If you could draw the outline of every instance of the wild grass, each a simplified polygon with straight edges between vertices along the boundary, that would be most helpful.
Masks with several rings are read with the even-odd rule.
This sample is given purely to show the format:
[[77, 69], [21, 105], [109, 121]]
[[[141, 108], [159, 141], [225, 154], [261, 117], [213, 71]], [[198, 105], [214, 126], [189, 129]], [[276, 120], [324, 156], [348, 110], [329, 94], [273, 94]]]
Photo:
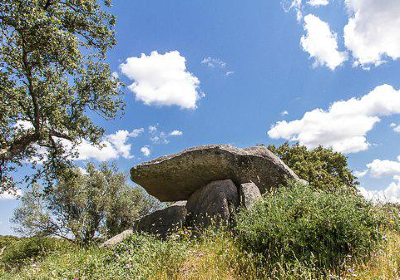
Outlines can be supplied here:
[[[95, 247], [83, 248], [76, 246], [58, 246], [56, 250], [51, 250], [52, 246], [46, 246], [56, 241], [39, 242], [34, 239], [27, 239], [7, 249], [0, 258], [0, 279], [9, 280], [46, 280], [61, 279], [88, 280], [147, 279], [151, 280], [168, 279], [178, 280], [195, 279], [203, 280], [216, 279], [239, 280], [272, 279], [276, 280], [307, 279], [378, 279], [387, 280], [400, 279], [400, 258], [399, 207], [389, 205], [373, 205], [358, 197], [313, 190], [314, 189], [293, 186], [268, 195], [250, 210], [243, 210], [237, 217], [237, 225], [235, 230], [228, 230], [221, 227], [207, 229], [199, 235], [197, 231], [183, 228], [166, 240], [161, 240], [154, 236], [143, 234], [134, 234], [123, 242], [109, 249]], [[42, 250], [36, 250], [39, 246]]]
[[[33, 261], [20, 270], [11, 272], [0, 272], [0, 279], [9, 280], [28, 280], [72, 279], [77, 280], [136, 279], [175, 279], [179, 280], [194, 279], [204, 280], [215, 279], [219, 280], [258, 279], [326, 279], [372, 279], [389, 280], [400, 279], [400, 235], [392, 231], [387, 233], [387, 241], [379, 248], [374, 251], [368, 261], [357, 261], [349, 262], [345, 268], [341, 278], [333, 271], [329, 271], [328, 277], [321, 275], [317, 278], [315, 269], [310, 265], [298, 262], [282, 263], [276, 267], [276, 271], [272, 274], [262, 263], [260, 257], [242, 251], [230, 233], [209, 233], [201, 238], [193, 239], [190, 243], [185, 239], [180, 238], [175, 240], [162, 241], [152, 244], [153, 238], [147, 236], [143, 238], [137, 236], [132, 238], [142, 240], [134, 246], [129, 243], [133, 240], [128, 240], [118, 248], [110, 249], [90, 248], [86, 249], [75, 247], [62, 251], [51, 253], [41, 260]], [[135, 248], [131, 252], [128, 248]]]
[[[239, 277], [241, 273], [247, 271], [240, 268], [247, 260], [240, 252], [236, 246], [233, 239], [228, 232], [209, 231], [200, 237], [187, 238], [188, 231], [183, 231], [164, 242], [152, 236], [140, 234], [134, 235], [124, 242], [110, 250], [97, 248], [90, 248], [86, 249], [77, 247], [51, 254], [44, 261], [34, 261], [19, 271], [3, 272], [1, 279], [41, 280], [52, 279], [244, 279]], [[250, 272], [254, 267], [246, 270]]]
[[382, 249], [374, 251], [369, 261], [356, 263], [352, 266], [348, 268], [345, 276], [347, 279], [351, 279], [370, 280], [374, 279], [385, 280], [391, 280], [400, 279], [400, 236], [397, 232], [390, 231], [387, 235], [387, 241]]

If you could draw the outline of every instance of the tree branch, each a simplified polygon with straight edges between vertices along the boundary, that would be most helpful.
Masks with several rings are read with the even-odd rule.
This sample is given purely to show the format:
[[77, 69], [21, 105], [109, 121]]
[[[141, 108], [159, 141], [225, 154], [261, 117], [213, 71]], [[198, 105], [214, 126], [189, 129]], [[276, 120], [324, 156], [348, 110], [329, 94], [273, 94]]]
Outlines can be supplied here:
[[47, 10], [50, 6], [51, 4], [52, 6], [51, 0], [47, 0], [45, 6], [44, 5], [44, 10]]
[[35, 132], [33, 133], [29, 133], [26, 135], [14, 141], [11, 145], [7, 146], [0, 150], [0, 159], [3, 160], [8, 160], [19, 154], [27, 148], [30, 144], [39, 140], [39, 135]]
[[53, 136], [64, 139], [71, 141], [72, 141], [75, 139], [69, 136], [69, 135], [58, 132], [54, 130], [51, 130], [49, 134], [51, 136]]
[[26, 51], [26, 45], [24, 37], [22, 32], [19, 32], [22, 42], [22, 57], [25, 75], [28, 81], [28, 88], [29, 94], [32, 98], [32, 100], [34, 111], [34, 121], [35, 119], [34, 125], [36, 133], [39, 133], [40, 125], [40, 119], [39, 106], [37, 96], [33, 86], [32, 75], [32, 70], [30, 66], [29, 67], [28, 57], [27, 59], [28, 54]]

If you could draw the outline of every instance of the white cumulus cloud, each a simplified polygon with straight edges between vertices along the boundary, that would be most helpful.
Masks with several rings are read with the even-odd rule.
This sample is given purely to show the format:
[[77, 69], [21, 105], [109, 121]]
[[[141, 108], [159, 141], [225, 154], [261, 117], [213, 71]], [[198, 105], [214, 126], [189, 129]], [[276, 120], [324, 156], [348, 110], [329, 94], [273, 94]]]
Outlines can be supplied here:
[[15, 192], [11, 191], [7, 191], [5, 192], [0, 194], [0, 200], [14, 200], [22, 196], [22, 191], [20, 190], [16, 190]]
[[399, 156], [397, 161], [385, 160], [376, 159], [371, 162], [371, 163], [367, 164], [367, 166], [372, 176], [375, 177], [379, 178], [383, 176], [389, 176], [400, 175], [400, 156]]
[[114, 147], [118, 154], [120, 154], [125, 158], [131, 158], [132, 156], [130, 155], [131, 145], [126, 143], [129, 137], [137, 137], [141, 132], [141, 130], [135, 130], [130, 133], [126, 130], [120, 130], [115, 133], [116, 134], [107, 135], [106, 138], [112, 145]]
[[307, 4], [313, 6], [325, 6], [329, 4], [329, 0], [308, 0]]
[[97, 147], [85, 140], [84, 140], [75, 148], [79, 155], [78, 160], [87, 160], [92, 159], [98, 161], [106, 161], [116, 159], [122, 157], [128, 159], [133, 157], [130, 152], [131, 152], [131, 144], [127, 144], [128, 139], [137, 137], [144, 132], [144, 128], [135, 129], [130, 132], [126, 130], [119, 130], [112, 134], [106, 135], [101, 143], [101, 147]]
[[[79, 154], [77, 160], [85, 160], [106, 161], [116, 159], [122, 154], [122, 156], [125, 152], [124, 149], [119, 152], [115, 146], [108, 141], [103, 141], [100, 143], [101, 147], [94, 146], [93, 144], [85, 140], [77, 145], [75, 149]], [[68, 145], [69, 144], [65, 144], [64, 147]]]
[[176, 105], [183, 109], [196, 109], [198, 100], [201, 98], [198, 89], [200, 83], [199, 79], [186, 70], [186, 59], [177, 51], [168, 52], [164, 54], [160, 54], [155, 50], [148, 56], [143, 54], [139, 57], [129, 57], [126, 62], [120, 65], [121, 72], [130, 79], [135, 81], [128, 88], [135, 93], [136, 99], [143, 102], [147, 105], [169, 106]]
[[168, 133], [161, 131], [158, 134], [158, 131], [156, 127], [155, 126], [151, 126], [152, 129], [149, 129], [150, 137], [151, 142], [155, 144], [169, 144], [171, 136], [172, 137], [182, 136], [183, 134], [183, 132], [179, 130], [176, 129]]
[[301, 41], [301, 45], [304, 51], [309, 52], [310, 58], [314, 59], [314, 67], [319, 66], [325, 66], [333, 70], [347, 60], [347, 52], [340, 52], [338, 49], [337, 37], [336, 33], [332, 32], [328, 23], [325, 22], [316, 16], [311, 14], [309, 14], [304, 17], [304, 30], [306, 31], [306, 35], [302, 36]]
[[152, 134], [157, 132], [157, 125], [150, 125], [148, 128], [149, 133], [151, 133]]
[[380, 121], [380, 117], [400, 114], [400, 91], [395, 90], [391, 85], [383, 85], [375, 88], [374, 90], [360, 98], [352, 98], [348, 100], [335, 102], [330, 106], [329, 110], [317, 109], [305, 113], [301, 119], [288, 122], [284, 121], [277, 122], [268, 132], [269, 137], [276, 139], [282, 138], [291, 141], [298, 141], [301, 145], [305, 145], [309, 148], [314, 148], [320, 145], [333, 148], [336, 152], [351, 153], [367, 150], [370, 145], [367, 140], [367, 133], [373, 129], [374, 125]]
[[140, 149], [140, 150], [143, 155], [147, 157], [150, 156], [151, 152], [150, 148], [147, 146], [145, 146]]
[[[141, 128], [140, 129], [136, 129], [130, 132], [126, 130], [118, 130], [113, 134], [105, 135], [99, 146], [92, 143], [84, 139], [74, 146], [71, 141], [54, 137], [54, 140], [60, 143], [66, 151], [66, 152], [77, 153], [77, 157], [73, 160], [93, 160], [102, 162], [103, 161], [115, 160], [121, 157], [128, 159], [134, 157], [131, 154], [131, 144], [126, 143], [129, 139], [138, 137], [145, 129]], [[37, 153], [43, 156], [45, 159], [48, 152], [44, 147], [37, 146]], [[40, 158], [34, 158], [31, 160], [41, 162]]]
[[385, 62], [386, 57], [394, 60], [398, 59], [400, 56], [400, 0], [345, 0], [346, 5], [349, 13], [349, 20], [344, 29], [344, 39], [346, 47], [351, 51], [355, 61], [355, 65], [359, 64], [365, 67], [370, 64], [377, 66]]
[[144, 132], [144, 128], [137, 128], [139, 129], [135, 129], [128, 134], [129, 137], [135, 138], [137, 137]]
[[299, 22], [303, 19], [302, 8], [302, 0], [282, 0], [281, 3], [283, 8], [285, 12], [290, 12], [288, 11], [294, 10], [295, 11], [297, 15], [297, 19]]
[[82, 175], [88, 175], [88, 173], [86, 169], [81, 167], [78, 167], [78, 169]]
[[361, 178], [367, 175], [367, 174], [369, 170], [367, 168], [366, 170], [360, 171], [355, 171], [354, 174], [357, 178]]
[[395, 123], [391, 123], [390, 126], [393, 130], [394, 132], [399, 133], [400, 133], [400, 125], [398, 125]]
[[179, 136], [183, 135], [183, 132], [178, 130], [174, 130], [168, 134], [171, 136]]
[[14, 128], [21, 130], [27, 130], [32, 129], [34, 128], [31, 122], [23, 120], [19, 120], [15, 123]]
[[376, 191], [378, 190], [368, 190], [363, 187], [358, 188], [360, 192], [366, 199], [371, 200], [375, 202], [383, 202], [400, 203], [400, 176], [395, 176], [394, 178], [396, 182], [392, 182], [385, 190]]
[[[131, 132], [124, 130], [118, 130], [113, 134], [105, 135], [100, 143], [100, 146], [95, 145], [84, 139], [74, 146], [69, 140], [53, 137], [53, 140], [61, 144], [66, 152], [78, 153], [78, 157], [74, 160], [89, 160], [104, 161], [116, 159], [122, 156], [123, 157], [128, 159], [133, 157], [130, 153], [132, 145], [127, 143], [129, 138], [135, 138], [144, 132], [144, 128], [133, 129]], [[35, 144], [34, 147], [38, 156], [32, 157], [28, 162], [36, 162], [40, 164], [47, 158], [48, 150], [44, 147]], [[27, 130], [34, 128], [31, 123], [26, 121], [19, 121], [14, 126], [16, 129]]]

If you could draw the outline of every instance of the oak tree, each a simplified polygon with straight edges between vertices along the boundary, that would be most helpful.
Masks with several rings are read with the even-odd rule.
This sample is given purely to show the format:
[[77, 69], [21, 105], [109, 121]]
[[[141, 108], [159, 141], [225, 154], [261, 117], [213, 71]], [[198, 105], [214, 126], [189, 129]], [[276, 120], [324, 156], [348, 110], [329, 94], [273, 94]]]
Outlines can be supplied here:
[[347, 157], [340, 153], [320, 146], [314, 149], [309, 150], [308, 148], [297, 143], [292, 145], [285, 143], [278, 147], [271, 145], [267, 147], [275, 154], [301, 178], [309, 182], [314, 187], [326, 190], [336, 190], [344, 188], [347, 189], [354, 190], [359, 183], [348, 166]]
[[116, 44], [114, 25], [115, 17], [106, 11], [111, 5], [111, 1], [85, 0], [1, 0], [0, 5], [0, 28], [1, 32], [0, 51], [0, 192], [15, 186], [15, 171], [28, 162], [35, 170], [35, 178], [44, 175], [50, 182], [62, 167], [70, 164], [73, 157], [73, 147], [83, 140], [98, 144], [104, 130], [93, 123], [91, 116], [99, 115], [107, 119], [114, 119], [123, 107], [121, 84], [119, 80], [112, 75], [109, 65], [105, 62], [106, 52]]
[[160, 202], [147, 194], [144, 190], [129, 185], [123, 173], [119, 172], [115, 165], [102, 164], [97, 169], [93, 164], [89, 163], [84, 172], [77, 168], [65, 170], [58, 178], [53, 188], [46, 189], [37, 184], [25, 192], [21, 199], [21, 204], [14, 212], [13, 222], [19, 226], [15, 230], [25, 236], [56, 236], [70, 240], [81, 245], [88, 245], [97, 238], [104, 238], [111, 237], [131, 227], [135, 220], [161, 207]]

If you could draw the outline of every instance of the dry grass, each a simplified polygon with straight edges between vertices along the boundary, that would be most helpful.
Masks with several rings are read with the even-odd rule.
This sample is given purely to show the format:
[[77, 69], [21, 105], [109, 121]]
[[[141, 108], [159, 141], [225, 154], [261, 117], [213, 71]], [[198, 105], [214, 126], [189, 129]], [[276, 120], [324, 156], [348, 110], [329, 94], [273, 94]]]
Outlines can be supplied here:
[[221, 237], [216, 237], [217, 239], [210, 243], [211, 240], [205, 240], [189, 251], [189, 254], [183, 264], [177, 279], [180, 280], [192, 279], [197, 280], [206, 280], [210, 279], [223, 280], [233, 280], [240, 279], [237, 272], [234, 267], [235, 263], [234, 258], [240, 254], [234, 244], [229, 239]]
[[389, 232], [387, 236], [387, 244], [381, 249], [375, 252], [372, 257], [368, 262], [357, 265], [353, 268], [347, 273], [346, 278], [350, 279], [371, 280], [396, 280], [400, 279], [400, 235], [393, 232]]
[[[188, 279], [199, 280], [206, 280], [213, 279], [217, 280], [268, 279], [268, 272], [257, 266], [254, 258], [242, 252], [236, 245], [233, 239], [227, 234], [209, 234], [203, 239], [180, 248], [176, 253], [181, 256], [182, 262], [174, 257], [168, 256], [170, 251], [157, 251], [146, 263], [146, 256], [141, 256], [138, 260], [140, 266], [137, 272], [150, 267], [150, 260], [154, 267], [148, 275], [139, 279], [171, 279], [184, 280]], [[34, 267], [28, 267], [19, 273], [0, 275], [0, 279], [18, 280], [23, 279], [73, 279], [74, 270], [81, 269], [79, 279], [137, 279], [137, 274], [126, 271], [125, 265], [121, 264], [121, 260], [116, 259], [111, 263], [104, 262], [108, 251], [97, 249], [77, 250], [49, 257], [41, 263]], [[374, 253], [369, 261], [353, 265], [341, 279], [382, 280], [400, 280], [400, 235], [394, 232], [388, 232], [387, 243]], [[296, 267], [296, 271], [283, 269], [279, 276], [272, 279], [315, 279], [308, 271], [307, 267]], [[176, 270], [170, 268], [179, 264]]]
[[223, 280], [233, 280], [240, 279], [235, 275], [235, 271], [231, 268], [226, 266], [223, 260], [218, 259], [218, 256], [212, 253], [211, 254], [197, 253], [193, 253], [185, 262], [182, 267], [180, 273], [177, 278], [179, 280], [193, 279], [194, 280], [206, 280], [210, 279]]

